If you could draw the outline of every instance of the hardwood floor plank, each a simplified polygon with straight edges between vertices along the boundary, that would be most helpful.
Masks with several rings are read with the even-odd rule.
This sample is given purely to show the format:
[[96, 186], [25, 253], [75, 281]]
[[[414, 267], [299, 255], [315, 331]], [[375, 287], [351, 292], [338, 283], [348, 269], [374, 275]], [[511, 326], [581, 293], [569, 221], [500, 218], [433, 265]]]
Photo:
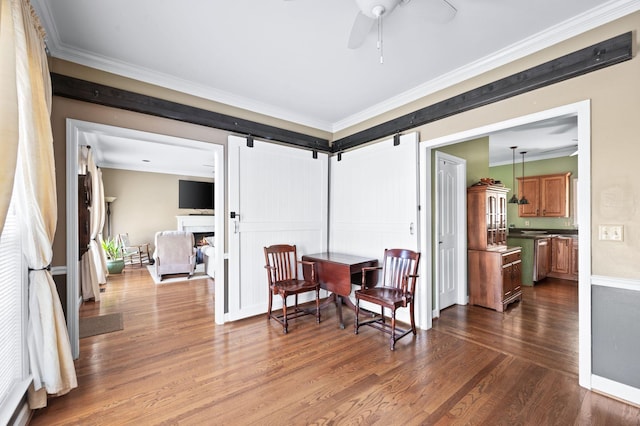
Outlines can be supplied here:
[[63, 397], [49, 399], [49, 406], [36, 412], [31, 425], [112, 425], [293, 424], [401, 424], [405, 425], [448, 424], [586, 424], [597, 425], [640, 424], [640, 409], [578, 387], [577, 377], [577, 287], [556, 280], [525, 290], [523, 302], [512, 305], [504, 314], [472, 306], [455, 306], [444, 310], [431, 331], [418, 331], [417, 336], [400, 339], [394, 352], [388, 350], [388, 335], [365, 326], [357, 336], [352, 332], [353, 313], [344, 308], [346, 330], [339, 329], [335, 307], [324, 309], [320, 325], [311, 315], [292, 320], [289, 333], [284, 336], [280, 325], [262, 315], [223, 325], [214, 324], [213, 280], [206, 279], [156, 286], [144, 269], [127, 268], [125, 274], [110, 277], [100, 303], [85, 303], [81, 308], [81, 317], [122, 311], [124, 318], [124, 330], [80, 339], [80, 358], [75, 362], [79, 387]]

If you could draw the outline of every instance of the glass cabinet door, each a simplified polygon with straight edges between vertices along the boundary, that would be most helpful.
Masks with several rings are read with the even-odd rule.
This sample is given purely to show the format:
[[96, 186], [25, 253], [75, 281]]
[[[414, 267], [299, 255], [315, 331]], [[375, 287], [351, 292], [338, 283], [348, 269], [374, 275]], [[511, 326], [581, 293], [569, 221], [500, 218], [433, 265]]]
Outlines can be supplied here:
[[487, 194], [487, 246], [494, 246], [497, 242], [497, 217], [498, 213], [497, 208], [498, 208], [497, 201], [495, 194]]

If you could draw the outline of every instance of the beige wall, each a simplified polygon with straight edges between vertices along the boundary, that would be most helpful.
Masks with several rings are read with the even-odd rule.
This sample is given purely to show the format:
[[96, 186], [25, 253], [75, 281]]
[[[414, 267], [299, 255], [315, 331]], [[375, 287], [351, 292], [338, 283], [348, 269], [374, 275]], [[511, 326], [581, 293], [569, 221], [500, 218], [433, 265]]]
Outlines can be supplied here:
[[[638, 278], [637, 260], [640, 256], [640, 180], [633, 176], [640, 153], [640, 143], [636, 142], [640, 133], [640, 122], [637, 118], [640, 107], [640, 63], [636, 57], [629, 61], [451, 117], [417, 128], [423, 139], [430, 139], [588, 99], [592, 107], [592, 219], [591, 230], [593, 242], [592, 269], [593, 274], [627, 278]], [[504, 77], [628, 31], [634, 31], [634, 53], [637, 49], [640, 13], [636, 13], [485, 74], [409, 104], [392, 112], [336, 133], [332, 139], [337, 139]], [[226, 137], [224, 132], [109, 108], [56, 98], [53, 107], [53, 123], [57, 161], [64, 146], [64, 117], [70, 117], [208, 141], [215, 143], [225, 143]], [[211, 109], [231, 113], [231, 109], [199, 99], [88, 69], [54, 61], [51, 71], [58, 72], [123, 88]], [[597, 241], [597, 228], [599, 224], [624, 224], [625, 241], [619, 243]], [[54, 265], [60, 265], [61, 251], [64, 247], [59, 228], [54, 247]], [[290, 123], [270, 119], [264, 121], [292, 130], [301, 130]], [[58, 163], [57, 174], [64, 173], [64, 163]], [[248, 118], [256, 120], [259, 116], [243, 111]], [[64, 200], [64, 190], [59, 190], [60, 202]], [[325, 134], [316, 130], [305, 132], [311, 134]], [[590, 232], [583, 227], [580, 232]], [[65, 218], [63, 210], [59, 217]]]
[[[132, 244], [150, 243], [152, 252], [155, 233], [159, 231], [177, 229], [176, 215], [187, 215], [198, 211], [178, 208], [178, 180], [183, 179], [212, 182], [213, 179], [164, 174], [112, 169], [102, 169], [105, 195], [118, 197], [111, 205], [111, 212], [112, 236], [122, 233], [128, 233]], [[107, 235], [107, 224], [102, 235]]]

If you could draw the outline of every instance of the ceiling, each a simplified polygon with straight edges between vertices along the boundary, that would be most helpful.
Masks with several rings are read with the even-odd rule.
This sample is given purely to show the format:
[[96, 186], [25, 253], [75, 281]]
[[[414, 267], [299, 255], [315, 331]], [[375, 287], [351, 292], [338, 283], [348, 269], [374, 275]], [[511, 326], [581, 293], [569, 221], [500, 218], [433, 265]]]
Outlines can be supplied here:
[[380, 52], [376, 49], [377, 33], [374, 27], [360, 48], [350, 50], [347, 45], [351, 28], [359, 10], [355, 0], [236, 0], [230, 1], [194, 0], [179, 2], [152, 0], [93, 2], [81, 0], [31, 0], [47, 32], [47, 46], [51, 56], [330, 132], [335, 132], [394, 108], [603, 24], [640, 8], [636, 0], [446, 0], [458, 10], [451, 20], [438, 17], [444, 0], [411, 0], [383, 18], [382, 32], [384, 63], [380, 63]]
[[215, 154], [208, 143], [130, 129], [88, 122], [82, 122], [76, 129], [77, 136], [79, 145], [90, 146], [95, 163], [102, 168], [108, 168], [189, 176], [206, 177], [210, 178], [214, 176]]

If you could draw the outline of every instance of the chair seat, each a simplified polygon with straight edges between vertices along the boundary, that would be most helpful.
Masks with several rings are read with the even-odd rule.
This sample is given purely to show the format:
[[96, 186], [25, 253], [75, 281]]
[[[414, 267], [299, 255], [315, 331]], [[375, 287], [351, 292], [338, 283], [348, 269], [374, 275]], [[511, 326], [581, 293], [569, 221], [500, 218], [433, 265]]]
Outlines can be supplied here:
[[407, 293], [404, 297], [402, 290], [394, 287], [375, 287], [355, 291], [356, 298], [362, 300], [378, 304], [391, 309], [399, 307], [406, 306], [412, 299], [411, 295]]
[[320, 285], [316, 282], [313, 282], [305, 280], [301, 280], [291, 279], [292, 280], [280, 281], [275, 285], [272, 286], [275, 295], [282, 291], [291, 294], [306, 292], [314, 289]]

